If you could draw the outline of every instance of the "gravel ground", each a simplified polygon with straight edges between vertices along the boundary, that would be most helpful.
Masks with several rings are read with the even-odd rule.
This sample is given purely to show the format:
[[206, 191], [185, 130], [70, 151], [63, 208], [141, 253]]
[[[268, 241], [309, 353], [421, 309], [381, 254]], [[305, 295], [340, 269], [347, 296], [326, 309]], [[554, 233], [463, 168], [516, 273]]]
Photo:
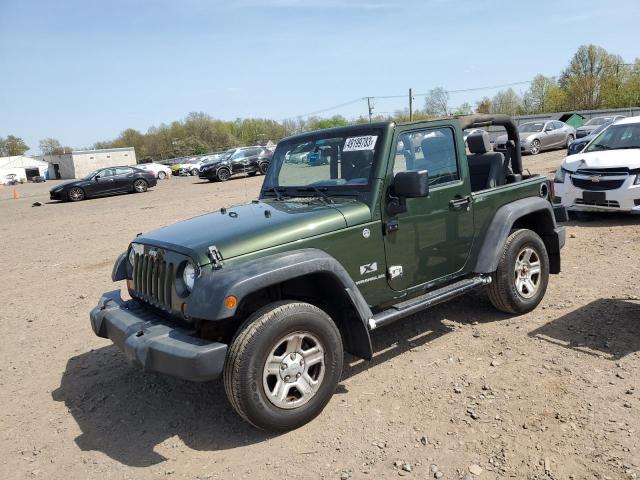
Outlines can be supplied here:
[[[406, 477], [411, 478], [625, 479], [640, 476], [640, 305], [639, 218], [620, 215], [597, 216], [585, 223], [569, 222], [562, 274], [552, 277], [544, 302], [534, 312], [517, 318], [497, 313], [482, 294], [471, 294], [375, 332], [375, 358], [370, 364], [348, 357], [342, 383], [324, 413], [310, 424], [294, 432], [275, 436], [254, 430], [237, 418], [226, 400], [221, 382], [194, 384], [139, 371], [129, 366], [120, 352], [107, 341], [93, 336], [87, 316], [102, 292], [121, 286], [110, 283], [111, 264], [135, 234], [254, 197], [263, 178], [257, 177], [210, 185], [189, 177], [164, 181], [148, 193], [90, 200], [76, 204], [48, 203], [48, 191], [55, 182], [17, 186], [21, 199], [11, 200], [12, 188], [0, 189], [0, 235], [5, 247], [0, 253], [2, 287], [0, 294], [0, 478], [129, 479], [300, 478], [359, 479]], [[525, 158], [525, 169], [550, 175], [559, 164], [562, 151]], [[37, 209], [30, 206], [35, 200], [45, 203]]]

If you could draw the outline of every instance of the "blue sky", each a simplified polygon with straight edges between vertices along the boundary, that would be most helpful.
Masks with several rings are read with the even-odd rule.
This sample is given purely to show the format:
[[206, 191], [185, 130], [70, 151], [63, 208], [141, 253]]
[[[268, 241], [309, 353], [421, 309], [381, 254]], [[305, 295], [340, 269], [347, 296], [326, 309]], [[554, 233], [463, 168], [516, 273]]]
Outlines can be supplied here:
[[[640, 3], [636, 0], [598, 1], [402, 0], [240, 0], [223, 2], [212, 0], [58, 0], [54, 1], [0, 0], [0, 137], [11, 133], [23, 137], [36, 153], [39, 139], [50, 137], [77, 148], [115, 137], [128, 126], [144, 131], [150, 126], [183, 118], [189, 111], [204, 111], [221, 120], [255, 116], [279, 119], [311, 112], [365, 96], [405, 94], [410, 86], [419, 94], [439, 85], [452, 90], [530, 80], [535, 74], [558, 75], [579, 45], [592, 42], [620, 55], [629, 63], [640, 56]], [[376, 112], [388, 112], [406, 106], [403, 98], [376, 102]], [[325, 114], [339, 113], [349, 117], [367, 113], [364, 101]], [[488, 91], [451, 95], [453, 106], [496, 92]]]

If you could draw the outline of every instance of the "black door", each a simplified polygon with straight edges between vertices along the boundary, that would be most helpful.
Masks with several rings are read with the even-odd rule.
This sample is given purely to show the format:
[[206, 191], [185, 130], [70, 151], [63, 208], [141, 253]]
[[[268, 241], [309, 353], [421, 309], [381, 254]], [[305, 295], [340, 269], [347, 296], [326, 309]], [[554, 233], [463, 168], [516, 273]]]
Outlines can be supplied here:
[[115, 181], [114, 177], [115, 171], [111, 168], [107, 168], [98, 171], [90, 184], [86, 189], [90, 195], [102, 195], [110, 193], [115, 190]]
[[131, 191], [134, 179], [134, 169], [127, 167], [116, 167], [114, 175], [114, 191], [122, 192], [126, 192]]
[[232, 174], [241, 173], [246, 171], [246, 161], [245, 156], [246, 150], [241, 150], [236, 152], [231, 156], [230, 161], [230, 165]]

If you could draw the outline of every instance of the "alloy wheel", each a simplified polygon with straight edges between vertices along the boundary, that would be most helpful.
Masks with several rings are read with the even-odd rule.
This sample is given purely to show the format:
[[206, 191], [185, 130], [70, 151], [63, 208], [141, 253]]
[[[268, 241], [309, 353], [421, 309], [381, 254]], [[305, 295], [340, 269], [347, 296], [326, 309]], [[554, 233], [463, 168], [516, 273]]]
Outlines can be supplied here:
[[540, 144], [539, 140], [535, 140], [531, 143], [530, 152], [533, 155], [537, 155], [540, 151]]
[[516, 290], [520, 296], [527, 299], [533, 297], [536, 293], [540, 284], [541, 274], [541, 263], [537, 252], [532, 247], [524, 247], [519, 253], [516, 259], [514, 270], [514, 278]]
[[147, 183], [143, 180], [139, 179], [141, 180], [136, 180], [134, 183], [134, 188], [137, 193], [142, 193], [146, 191], [147, 189]]
[[325, 349], [316, 336], [308, 332], [294, 332], [278, 340], [266, 359], [263, 370], [263, 386], [266, 397], [274, 406], [284, 409], [291, 409], [299, 407], [310, 401], [316, 394], [322, 383], [325, 373]]

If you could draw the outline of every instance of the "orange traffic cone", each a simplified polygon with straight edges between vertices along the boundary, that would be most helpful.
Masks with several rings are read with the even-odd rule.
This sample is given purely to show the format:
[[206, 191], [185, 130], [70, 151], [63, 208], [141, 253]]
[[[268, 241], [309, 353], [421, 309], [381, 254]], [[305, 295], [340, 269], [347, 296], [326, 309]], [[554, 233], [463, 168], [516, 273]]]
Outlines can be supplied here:
[[14, 186], [13, 191], [13, 199], [19, 199], [19, 195], [16, 188]]

